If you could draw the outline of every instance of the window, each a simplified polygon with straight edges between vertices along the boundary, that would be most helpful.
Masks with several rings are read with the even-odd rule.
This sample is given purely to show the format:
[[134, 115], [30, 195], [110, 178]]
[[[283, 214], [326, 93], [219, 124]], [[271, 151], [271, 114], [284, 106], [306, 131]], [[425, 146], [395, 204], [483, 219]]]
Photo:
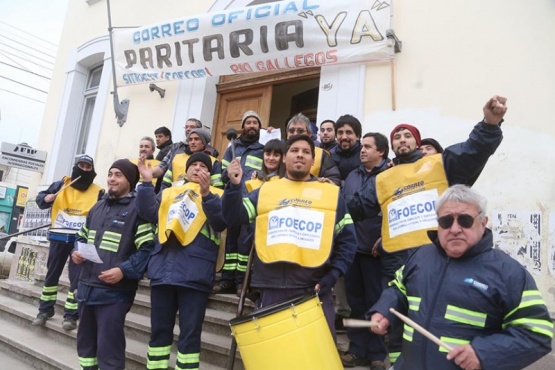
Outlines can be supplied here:
[[75, 159], [81, 155], [87, 153], [87, 145], [92, 118], [93, 113], [102, 73], [103, 66], [99, 66], [90, 70], [84, 95], [83, 105], [79, 128], [77, 131], [76, 146], [74, 156]]

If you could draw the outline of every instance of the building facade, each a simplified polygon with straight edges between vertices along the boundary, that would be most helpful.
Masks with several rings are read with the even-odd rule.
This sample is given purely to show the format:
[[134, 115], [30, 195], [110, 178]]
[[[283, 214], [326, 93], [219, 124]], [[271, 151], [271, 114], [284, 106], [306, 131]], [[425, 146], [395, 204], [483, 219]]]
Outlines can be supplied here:
[[[109, 166], [116, 158], [137, 158], [139, 139], [145, 135], [153, 136], [156, 128], [166, 126], [172, 130], [174, 142], [183, 139], [185, 122], [188, 117], [199, 118], [211, 131], [213, 145], [220, 149], [226, 148], [225, 130], [239, 126], [242, 113], [248, 109], [258, 110], [265, 125], [281, 128], [293, 113], [301, 111], [317, 122], [351, 113], [363, 122], [363, 132], [376, 131], [387, 135], [395, 125], [404, 122], [417, 125], [423, 137], [434, 137], [444, 146], [465, 140], [474, 124], [482, 119], [482, 106], [494, 93], [507, 96], [509, 109], [503, 125], [504, 140], [474, 187], [489, 198], [489, 216], [497, 245], [525, 265], [535, 278], [551, 310], [555, 311], [555, 211], [555, 177], [550, 167], [555, 158], [555, 127], [550, 109], [555, 99], [555, 49], [550, 46], [549, 35], [555, 34], [555, 4], [551, 2], [514, 3], [499, 0], [483, 1], [471, 0], [448, 3], [432, 0], [414, 2], [368, 1], [369, 8], [389, 6], [391, 10], [391, 27], [402, 42], [402, 50], [387, 61], [330, 65], [277, 72], [221, 76], [155, 83], [165, 96], [143, 84], [118, 87], [119, 100], [130, 100], [126, 122], [120, 127], [115, 117], [113, 101], [113, 80], [106, 0], [77, 0], [69, 3], [53, 77], [44, 115], [38, 149], [49, 151], [45, 174], [33, 174], [29, 194], [69, 173], [76, 156], [85, 152], [95, 158], [98, 184], [104, 185]], [[269, 1], [214, 0], [202, 2], [167, 0], [162, 4], [144, 0], [117, 0], [110, 3], [113, 28], [138, 27], [179, 17], [262, 5]], [[298, 0], [297, 5], [314, 6], [317, 1]]]

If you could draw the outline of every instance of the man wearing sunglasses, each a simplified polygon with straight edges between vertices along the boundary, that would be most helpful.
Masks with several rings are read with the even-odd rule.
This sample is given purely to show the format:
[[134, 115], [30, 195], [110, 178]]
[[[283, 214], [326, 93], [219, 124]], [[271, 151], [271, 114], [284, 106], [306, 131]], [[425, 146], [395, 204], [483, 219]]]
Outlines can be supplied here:
[[[475, 126], [466, 141], [449, 146], [440, 154], [425, 156], [419, 149], [421, 142], [420, 133], [416, 127], [405, 123], [397, 125], [390, 134], [391, 147], [396, 156], [393, 161], [395, 166], [370, 179], [354, 194], [346, 199], [348, 204], [350, 214], [355, 222], [383, 214], [381, 230], [382, 240], [381, 261], [384, 278], [390, 280], [395, 277], [395, 273], [404, 263], [416, 248], [428, 243], [426, 231], [437, 229], [435, 201], [450, 185], [461, 184], [472, 186], [485, 166], [489, 158], [495, 151], [503, 139], [500, 125], [507, 110], [505, 97], [494, 96], [488, 100], [483, 108], [484, 119]], [[389, 349], [390, 360], [393, 364], [400, 351], [402, 332], [395, 328], [390, 336]]]
[[371, 330], [380, 335], [385, 334], [390, 323], [398, 324], [396, 317], [389, 311], [390, 307], [406, 315], [444, 342], [450, 349], [435, 344], [408, 325], [404, 326], [402, 353], [395, 365], [395, 370], [447, 369], [522, 369], [536, 361], [551, 351], [551, 342], [553, 338], [553, 326], [545, 303], [532, 277], [522, 265], [502, 251], [493, 248], [493, 233], [487, 228], [486, 199], [475, 191], [463, 185], [455, 185], [445, 191], [437, 203], [437, 214], [438, 230], [427, 232], [432, 243], [419, 248], [397, 272], [396, 277], [369, 312], [370, 320], [379, 324]]

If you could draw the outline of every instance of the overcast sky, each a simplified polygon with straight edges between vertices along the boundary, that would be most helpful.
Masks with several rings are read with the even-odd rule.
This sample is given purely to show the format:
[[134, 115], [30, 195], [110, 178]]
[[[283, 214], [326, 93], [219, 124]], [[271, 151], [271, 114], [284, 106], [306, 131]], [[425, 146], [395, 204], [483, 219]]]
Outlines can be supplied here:
[[56, 50], [60, 37], [67, 6], [68, 0], [0, 0], [0, 142], [18, 143], [25, 142], [34, 147], [37, 145], [39, 131], [45, 105], [51, 75], [55, 59]]

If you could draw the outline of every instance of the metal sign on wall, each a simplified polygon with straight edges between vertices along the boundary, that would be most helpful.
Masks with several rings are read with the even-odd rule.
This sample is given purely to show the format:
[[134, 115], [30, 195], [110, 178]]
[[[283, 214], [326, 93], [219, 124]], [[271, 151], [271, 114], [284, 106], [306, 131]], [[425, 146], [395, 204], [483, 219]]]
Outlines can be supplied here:
[[45, 163], [48, 152], [35, 149], [25, 144], [14, 144], [2, 142], [0, 148], [0, 165], [4, 165], [36, 172], [44, 172]]
[[114, 35], [114, 57], [118, 85], [122, 86], [171, 80], [184, 80], [211, 76], [285, 70], [337, 64], [389, 60], [393, 54], [393, 48], [386, 38], [386, 30], [391, 28], [391, 0], [379, 1], [358, 0], [346, 1], [303, 0], [285, 1], [274, 2], [175, 19], [137, 28], [115, 30]]

